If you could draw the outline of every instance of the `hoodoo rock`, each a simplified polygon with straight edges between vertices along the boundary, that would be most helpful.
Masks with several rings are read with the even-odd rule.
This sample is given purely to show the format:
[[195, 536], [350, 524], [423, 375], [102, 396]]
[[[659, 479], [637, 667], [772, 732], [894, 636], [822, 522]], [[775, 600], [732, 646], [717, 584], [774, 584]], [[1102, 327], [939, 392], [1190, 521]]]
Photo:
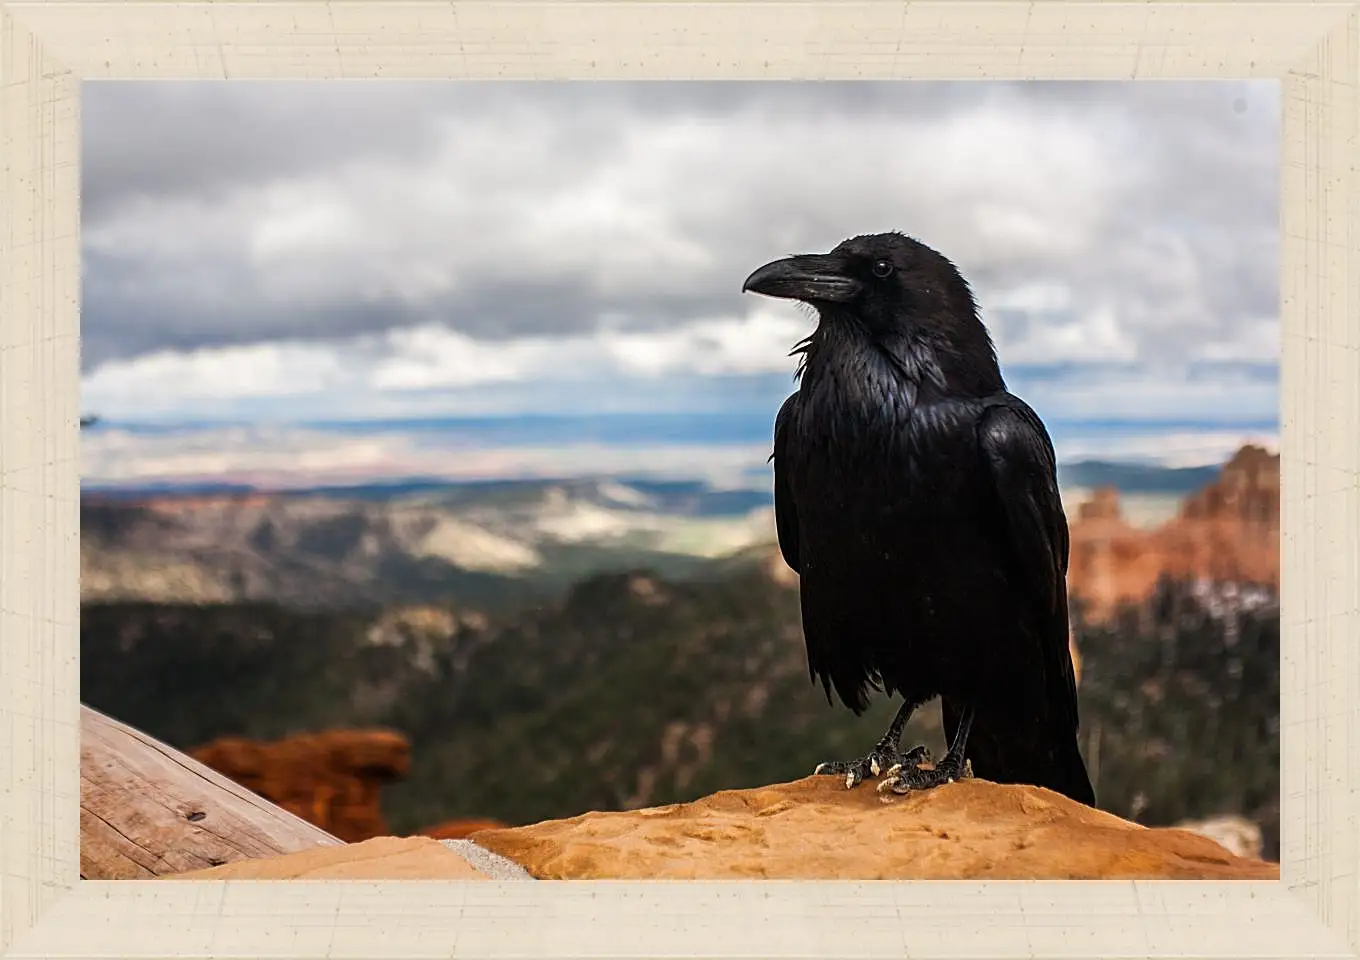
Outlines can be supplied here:
[[228, 778], [341, 839], [352, 843], [388, 834], [389, 830], [380, 810], [381, 786], [405, 777], [410, 765], [410, 745], [403, 735], [390, 730], [349, 730], [337, 729], [267, 742], [238, 738], [218, 738], [191, 751], [191, 756]]
[[1085, 604], [1088, 615], [1098, 619], [1109, 615], [1119, 604], [1145, 600], [1161, 577], [1247, 584], [1278, 589], [1280, 578], [1280, 458], [1258, 446], [1245, 446], [1223, 467], [1217, 480], [1186, 499], [1175, 517], [1153, 530], [1131, 526], [1121, 514], [1117, 491], [1101, 488], [1078, 509], [1070, 524], [1071, 540], [1068, 591]]

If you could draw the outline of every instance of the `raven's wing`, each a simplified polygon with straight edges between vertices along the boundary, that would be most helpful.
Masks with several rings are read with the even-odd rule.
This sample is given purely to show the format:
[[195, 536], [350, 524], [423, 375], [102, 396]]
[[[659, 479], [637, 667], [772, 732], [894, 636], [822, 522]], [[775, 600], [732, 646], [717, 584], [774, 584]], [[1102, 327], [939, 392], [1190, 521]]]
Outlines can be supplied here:
[[[1056, 478], [1056, 460], [1050, 438], [1038, 416], [1018, 398], [1005, 394], [983, 410], [976, 427], [982, 464], [989, 475], [1010, 578], [1029, 599], [1021, 622], [1016, 624], [1019, 643], [1029, 643], [1042, 677], [1039, 688], [1024, 691], [1023, 697], [1036, 711], [1037, 726], [1016, 725], [1013, 718], [993, 714], [981, 704], [967, 748], [978, 777], [1004, 783], [1028, 783], [1053, 789], [1078, 802], [1095, 806], [1095, 795], [1077, 742], [1078, 712], [1075, 680], [1071, 657], [1066, 582], [1069, 536]], [[946, 734], [952, 739], [960, 718], [962, 705], [945, 696], [941, 703]]]
[[[815, 682], [819, 679], [830, 704], [833, 685], [845, 704], [857, 715], [862, 714], [868, 705], [867, 690], [870, 680], [864, 669], [853, 654], [854, 645], [831, 645], [827, 639], [834, 635], [834, 625], [839, 619], [828, 605], [825, 595], [817, 600], [816, 588], [804, 577], [800, 585], [800, 601], [810, 677]], [[790, 464], [787, 459], [788, 432], [792, 413], [799, 396], [795, 393], [786, 399], [775, 418], [773, 462], [776, 533], [780, 551], [787, 565], [801, 577], [803, 572], [797, 507], [789, 481]]]
[[1058, 730], [1075, 733], [1078, 723], [1076, 690], [1069, 645], [1066, 581], [1069, 555], [1069, 532], [1060, 497], [1056, 474], [1056, 460], [1051, 440], [1041, 420], [1027, 404], [1009, 394], [1002, 402], [986, 407], [977, 425], [980, 447], [1004, 521], [1003, 528], [1012, 558], [1013, 575], [1035, 601], [1038, 620], [1034, 626], [1045, 677], [1045, 701]]
[[787, 565], [796, 573], [801, 573], [799, 553], [799, 534], [796, 507], [788, 485], [787, 468], [784, 456], [785, 438], [792, 407], [798, 395], [794, 394], [785, 399], [776, 417], [772, 458], [774, 478], [774, 501], [777, 538], [781, 553]]

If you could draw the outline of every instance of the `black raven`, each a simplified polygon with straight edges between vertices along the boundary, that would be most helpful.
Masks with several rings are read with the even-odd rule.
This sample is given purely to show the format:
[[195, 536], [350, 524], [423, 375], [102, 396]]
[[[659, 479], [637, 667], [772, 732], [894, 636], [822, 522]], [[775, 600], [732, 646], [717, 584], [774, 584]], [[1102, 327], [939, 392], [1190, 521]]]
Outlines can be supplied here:
[[[867, 708], [871, 689], [901, 694], [904, 702], [883, 739], [862, 759], [821, 764], [816, 772], [845, 774], [847, 787], [883, 773], [879, 791], [925, 789], [964, 776], [1047, 787], [1091, 806], [1095, 795], [1077, 745], [1078, 713], [1069, 638], [1066, 580], [1069, 544], [1051, 440], [1036, 412], [1006, 389], [993, 345], [966, 281], [948, 258], [899, 232], [849, 238], [828, 254], [795, 256], [766, 264], [747, 277], [742, 290], [805, 302], [819, 314], [815, 331], [793, 349], [800, 354], [797, 391], [784, 402], [775, 420], [773, 456], [777, 537], [784, 560], [799, 574], [802, 619], [811, 676], [858, 715]], [[932, 770], [919, 765], [930, 758], [923, 746], [900, 752], [901, 733], [915, 709], [939, 695], [949, 752]]]

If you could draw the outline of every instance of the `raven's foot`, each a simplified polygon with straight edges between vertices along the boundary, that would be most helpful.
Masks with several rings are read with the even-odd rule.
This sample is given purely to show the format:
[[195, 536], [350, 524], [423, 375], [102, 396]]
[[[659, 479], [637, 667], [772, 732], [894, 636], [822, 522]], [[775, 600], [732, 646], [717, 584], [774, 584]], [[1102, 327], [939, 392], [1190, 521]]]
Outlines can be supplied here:
[[912, 791], [929, 789], [972, 776], [972, 768], [965, 755], [966, 744], [974, 717], [974, 711], [971, 706], [964, 711], [945, 757], [931, 769], [925, 770], [915, 766], [902, 766], [889, 769], [877, 788], [879, 793], [905, 794]]
[[910, 765], [896, 765], [888, 769], [877, 787], [877, 792], [882, 793], [906, 794], [912, 791], [929, 789], [959, 780], [973, 777], [971, 762], [965, 759], [961, 764], [947, 757], [932, 769], [923, 769]]
[[833, 761], [819, 764], [814, 771], [814, 775], [844, 775], [846, 789], [853, 788], [862, 781], [876, 777], [890, 770], [916, 770], [918, 764], [930, 762], [931, 756], [927, 746], [919, 745], [904, 752], [899, 752], [894, 744], [884, 739], [866, 756], [854, 761]]

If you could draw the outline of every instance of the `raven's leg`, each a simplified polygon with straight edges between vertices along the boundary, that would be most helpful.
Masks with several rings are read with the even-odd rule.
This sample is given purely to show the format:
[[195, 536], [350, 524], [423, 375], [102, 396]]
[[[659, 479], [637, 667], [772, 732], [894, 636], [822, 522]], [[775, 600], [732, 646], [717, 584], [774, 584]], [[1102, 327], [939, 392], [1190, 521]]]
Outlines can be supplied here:
[[969, 705], [963, 712], [953, 740], [945, 757], [931, 770], [921, 770], [914, 764], [903, 764], [889, 769], [877, 788], [878, 792], [890, 791], [897, 794], [904, 794], [914, 790], [928, 789], [971, 776], [971, 766], [965, 759], [966, 743], [974, 717], [974, 709]]
[[847, 789], [852, 788], [864, 780], [877, 776], [890, 768], [915, 768], [916, 764], [930, 761], [931, 757], [928, 749], [923, 745], [919, 745], [905, 752], [899, 752], [902, 733], [911, 716], [926, 700], [904, 700], [887, 731], [868, 755], [853, 761], [832, 761], [819, 764], [814, 771], [814, 775], [825, 774], [844, 775]]

